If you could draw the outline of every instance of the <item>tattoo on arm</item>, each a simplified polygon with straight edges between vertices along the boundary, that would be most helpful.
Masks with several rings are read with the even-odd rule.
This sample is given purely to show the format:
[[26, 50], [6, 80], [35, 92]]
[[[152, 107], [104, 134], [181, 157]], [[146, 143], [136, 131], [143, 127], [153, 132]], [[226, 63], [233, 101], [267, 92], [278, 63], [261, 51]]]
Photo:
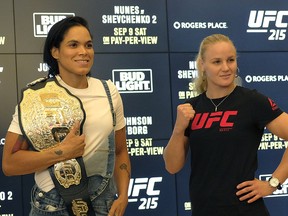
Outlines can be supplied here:
[[62, 155], [63, 153], [63, 151], [61, 150], [56, 150], [53, 152], [57, 155]]
[[124, 163], [120, 165], [120, 169], [123, 170], [125, 170], [127, 173], [130, 180], [130, 174], [127, 168], [127, 164]]
[[17, 152], [17, 151], [21, 150], [21, 147], [24, 141], [25, 140], [23, 136], [19, 135], [13, 147], [12, 152], [13, 153]]

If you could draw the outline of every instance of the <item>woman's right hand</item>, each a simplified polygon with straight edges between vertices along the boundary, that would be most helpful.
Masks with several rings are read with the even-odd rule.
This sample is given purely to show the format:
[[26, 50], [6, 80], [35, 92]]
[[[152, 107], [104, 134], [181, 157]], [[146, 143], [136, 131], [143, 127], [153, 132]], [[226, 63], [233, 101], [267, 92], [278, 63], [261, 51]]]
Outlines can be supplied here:
[[177, 116], [176, 120], [175, 127], [176, 128], [180, 130], [184, 130], [188, 127], [190, 120], [194, 119], [195, 111], [190, 103], [184, 103], [186, 104], [182, 104], [178, 105], [177, 110]]
[[[79, 157], [83, 155], [85, 146], [85, 134], [79, 135], [80, 124], [78, 122], [74, 124], [70, 131], [64, 139], [60, 144], [58, 148], [57, 148], [60, 154], [61, 154], [61, 150], [65, 159], [71, 159]], [[57, 150], [55, 152], [57, 155]]]

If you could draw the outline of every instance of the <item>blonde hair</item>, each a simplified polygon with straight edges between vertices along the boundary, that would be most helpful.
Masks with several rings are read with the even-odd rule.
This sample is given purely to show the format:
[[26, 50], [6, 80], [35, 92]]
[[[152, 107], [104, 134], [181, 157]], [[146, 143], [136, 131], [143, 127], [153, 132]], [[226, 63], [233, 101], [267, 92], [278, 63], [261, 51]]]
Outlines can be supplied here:
[[197, 93], [201, 94], [207, 90], [207, 78], [201, 65], [201, 62], [204, 58], [205, 53], [209, 45], [211, 45], [220, 42], [227, 42], [232, 44], [236, 51], [236, 49], [233, 42], [231, 41], [229, 37], [222, 34], [215, 34], [208, 36], [203, 39], [200, 45], [198, 54], [196, 57], [196, 64], [198, 72], [198, 76], [195, 81], [195, 86]]

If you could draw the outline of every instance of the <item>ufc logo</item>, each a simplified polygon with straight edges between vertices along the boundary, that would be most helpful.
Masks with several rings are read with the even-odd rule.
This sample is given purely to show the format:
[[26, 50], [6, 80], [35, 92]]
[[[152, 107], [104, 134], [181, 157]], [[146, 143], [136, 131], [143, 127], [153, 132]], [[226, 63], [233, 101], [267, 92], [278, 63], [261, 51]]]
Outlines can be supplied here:
[[205, 113], [198, 113], [194, 116], [191, 127], [192, 130], [196, 130], [205, 128], [206, 129], [211, 127], [213, 123], [219, 123], [220, 127], [222, 128], [233, 127], [234, 123], [235, 122], [229, 122], [229, 118], [232, 116], [236, 116], [238, 112], [239, 111], [228, 111], [222, 112], [224, 111], [217, 111], [219, 112]]
[[278, 28], [287, 28], [287, 23], [283, 22], [284, 16], [288, 16], [288, 11], [281, 11], [269, 10], [265, 11], [261, 10], [257, 11], [255, 10], [251, 10], [250, 13], [248, 24], [249, 27], [252, 28], [259, 28], [263, 27], [264, 28], [268, 28], [270, 24], [270, 22], [275, 22], [275, 27]]
[[128, 192], [128, 196], [137, 197], [140, 195], [140, 191], [145, 191], [146, 195], [151, 196], [156, 196], [160, 194], [160, 190], [156, 190], [155, 188], [156, 182], [157, 184], [161, 182], [162, 182], [162, 177], [153, 177], [149, 178], [140, 178], [130, 179], [130, 182]]

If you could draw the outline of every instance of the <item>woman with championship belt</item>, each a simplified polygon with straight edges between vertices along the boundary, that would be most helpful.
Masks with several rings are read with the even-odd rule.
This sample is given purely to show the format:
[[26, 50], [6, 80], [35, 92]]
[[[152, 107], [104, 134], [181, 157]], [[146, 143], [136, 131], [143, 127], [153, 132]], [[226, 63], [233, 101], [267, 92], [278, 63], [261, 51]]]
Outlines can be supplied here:
[[31, 207], [30, 216], [40, 216], [44, 215], [59, 216], [79, 215], [98, 216], [123, 216], [128, 202], [128, 190], [131, 168], [126, 143], [126, 136], [124, 111], [121, 97], [115, 85], [109, 80], [101, 80], [91, 77], [90, 73], [94, 60], [94, 53], [92, 37], [86, 20], [77, 16], [65, 18], [53, 25], [49, 32], [45, 42], [43, 59], [49, 68], [49, 76], [35, 81], [27, 85], [22, 91], [21, 99], [15, 110], [12, 121], [8, 130], [4, 147], [2, 164], [4, 174], [8, 176], [22, 175], [35, 173], [35, 184], [31, 192]]

